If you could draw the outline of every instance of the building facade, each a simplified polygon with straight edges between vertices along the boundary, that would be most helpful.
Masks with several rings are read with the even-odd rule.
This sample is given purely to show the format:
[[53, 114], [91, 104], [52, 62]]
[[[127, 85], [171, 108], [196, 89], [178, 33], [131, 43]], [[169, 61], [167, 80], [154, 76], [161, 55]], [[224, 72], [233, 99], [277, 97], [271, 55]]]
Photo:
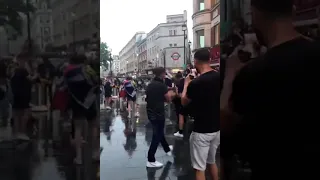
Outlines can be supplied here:
[[121, 74], [126, 74], [131, 75], [137, 72], [138, 68], [138, 52], [137, 48], [141, 41], [146, 37], [146, 33], [144, 32], [137, 32], [126, 45], [122, 49], [119, 53], [120, 66], [120, 70]]
[[138, 56], [138, 71], [140, 74], [144, 74], [144, 70], [148, 67], [147, 56], [147, 39], [145, 36], [145, 38], [141, 40], [142, 41], [138, 44], [137, 48]]
[[202, 48], [207, 48], [211, 47], [211, 40], [212, 32], [211, 28], [212, 20], [212, 3], [214, 3], [214, 1], [210, 0], [193, 0], [193, 13], [192, 17], [193, 21], [193, 49], [196, 50]]
[[220, 0], [194, 0], [193, 2], [194, 8], [194, 12], [192, 16], [193, 22], [193, 42], [194, 40], [193, 47], [194, 51], [201, 48], [208, 48], [211, 54], [211, 65], [218, 66], [220, 61], [220, 4]]
[[[45, 51], [46, 46], [52, 43], [52, 38], [51, 40], [53, 27], [52, 18], [52, 12], [50, 0], [45, 0], [41, 1], [35, 0], [30, 0], [30, 2], [36, 9], [34, 13], [30, 14], [30, 30], [31, 38], [33, 42], [36, 53], [39, 53]], [[0, 27], [0, 56], [7, 55], [15, 55], [21, 52], [22, 47], [28, 38], [28, 28], [27, 19], [26, 15], [21, 15], [22, 21], [22, 34], [18, 35], [11, 27]]]
[[190, 61], [190, 50], [188, 42], [188, 30], [186, 26], [186, 15], [187, 12], [185, 10], [184, 14], [167, 15], [166, 22], [158, 24], [155, 28], [148, 33], [146, 42], [147, 44], [147, 67], [143, 70], [147, 71], [155, 67], [161, 66], [173, 71], [181, 70], [188, 61]]
[[57, 49], [66, 50], [70, 50], [81, 49], [86, 48], [93, 36], [100, 37], [99, 34], [100, 13], [99, 0], [70, 0], [66, 1], [62, 0], [52, 0], [52, 10], [53, 28], [53, 46]]
[[183, 14], [167, 15], [165, 23], [160, 23], [148, 33], [140, 32], [136, 33], [123, 49], [119, 52], [120, 66], [120, 73], [129, 75], [138, 72], [141, 74], [150, 73], [152, 68], [161, 66], [173, 71], [182, 70], [185, 63], [190, 62], [190, 50], [188, 40], [188, 28], [183, 26], [187, 24], [186, 23], [187, 12], [185, 10]]
[[210, 48], [211, 56], [211, 64], [214, 66], [218, 66], [220, 63], [220, 0], [211, 0], [211, 15], [212, 19], [211, 24], [211, 50]]
[[112, 72], [114, 75], [118, 75], [120, 72], [120, 63], [119, 56], [117, 55], [113, 55], [113, 60], [111, 70], [112, 68]]

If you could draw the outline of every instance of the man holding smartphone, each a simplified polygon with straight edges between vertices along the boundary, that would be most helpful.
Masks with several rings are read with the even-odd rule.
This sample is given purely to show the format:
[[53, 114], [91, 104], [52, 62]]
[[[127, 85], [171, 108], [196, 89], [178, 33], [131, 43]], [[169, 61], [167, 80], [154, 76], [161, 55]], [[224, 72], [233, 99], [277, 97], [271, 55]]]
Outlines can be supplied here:
[[189, 112], [194, 118], [194, 128], [190, 138], [190, 150], [192, 166], [196, 171], [196, 180], [205, 180], [205, 172], [207, 164], [209, 165], [211, 174], [213, 180], [218, 180], [218, 169], [216, 163], [216, 152], [220, 142], [220, 124], [219, 113], [220, 91], [220, 77], [219, 72], [217, 72], [210, 67], [210, 52], [206, 49], [200, 49], [194, 55], [195, 67], [200, 76], [192, 80], [189, 74], [185, 79], [184, 88], [182, 95], [181, 102], [183, 106], [190, 105]]
[[[242, 160], [247, 161], [250, 166], [252, 174], [251, 179], [256, 180], [279, 179], [311, 179], [318, 176], [319, 147], [319, 129], [317, 120], [319, 115], [319, 100], [318, 72], [320, 53], [320, 43], [305, 37], [296, 31], [292, 14], [294, 10], [294, 0], [282, 0], [280, 4], [275, 0], [251, 0], [252, 25], [260, 45], [266, 46], [268, 50], [264, 56], [245, 65], [236, 75], [231, 86], [233, 92], [228, 99], [228, 108], [225, 115], [232, 118], [222, 118], [224, 130], [236, 140], [227, 150], [240, 156]], [[229, 158], [222, 154], [222, 158]], [[222, 152], [227, 151], [223, 148]]]

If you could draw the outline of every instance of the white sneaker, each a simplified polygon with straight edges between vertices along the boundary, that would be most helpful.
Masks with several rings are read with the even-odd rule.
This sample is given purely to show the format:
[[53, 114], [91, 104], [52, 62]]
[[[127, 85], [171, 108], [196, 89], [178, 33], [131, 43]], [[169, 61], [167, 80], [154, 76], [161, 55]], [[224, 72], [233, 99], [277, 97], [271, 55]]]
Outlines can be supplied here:
[[182, 133], [181, 135], [179, 132], [177, 132], [173, 134], [175, 135], [173, 136], [183, 138], [184, 137]]
[[111, 107], [109, 106], [106, 107], [107, 110], [111, 110]]
[[173, 146], [171, 145], [169, 145], [170, 151], [166, 153], [168, 156], [172, 156]]
[[146, 166], [149, 168], [158, 168], [163, 167], [163, 164], [157, 161], [153, 162], [150, 162], [148, 161]]
[[139, 112], [136, 112], [135, 117], [139, 117], [140, 116]]

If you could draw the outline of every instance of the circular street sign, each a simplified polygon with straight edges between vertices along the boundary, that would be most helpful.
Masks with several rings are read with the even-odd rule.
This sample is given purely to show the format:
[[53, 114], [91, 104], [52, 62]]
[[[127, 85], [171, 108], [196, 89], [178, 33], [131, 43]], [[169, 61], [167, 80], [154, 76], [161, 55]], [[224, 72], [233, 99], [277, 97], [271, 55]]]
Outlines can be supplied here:
[[181, 57], [179, 53], [176, 52], [172, 54], [171, 57], [172, 59], [176, 61], [177, 59], [178, 61], [180, 57]]

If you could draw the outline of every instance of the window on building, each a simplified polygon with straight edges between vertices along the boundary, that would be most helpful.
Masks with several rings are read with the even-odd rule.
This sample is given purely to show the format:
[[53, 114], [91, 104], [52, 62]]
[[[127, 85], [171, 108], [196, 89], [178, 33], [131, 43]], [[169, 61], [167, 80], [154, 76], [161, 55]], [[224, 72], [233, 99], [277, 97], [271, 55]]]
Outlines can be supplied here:
[[214, 45], [216, 45], [220, 44], [220, 24], [216, 24], [218, 25], [214, 26]]
[[199, 1], [198, 5], [199, 3], [199, 11], [201, 11], [205, 9], [205, 0], [197, 0]]
[[169, 44], [170, 47], [172, 47], [172, 44]]
[[205, 43], [204, 30], [198, 30], [200, 31], [196, 31], [197, 41], [198, 48], [202, 48], [205, 47]]
[[175, 43], [174, 46], [175, 47], [178, 45]]
[[173, 35], [177, 35], [177, 30], [173, 30]]
[[172, 36], [172, 30], [169, 30], [169, 35]]

